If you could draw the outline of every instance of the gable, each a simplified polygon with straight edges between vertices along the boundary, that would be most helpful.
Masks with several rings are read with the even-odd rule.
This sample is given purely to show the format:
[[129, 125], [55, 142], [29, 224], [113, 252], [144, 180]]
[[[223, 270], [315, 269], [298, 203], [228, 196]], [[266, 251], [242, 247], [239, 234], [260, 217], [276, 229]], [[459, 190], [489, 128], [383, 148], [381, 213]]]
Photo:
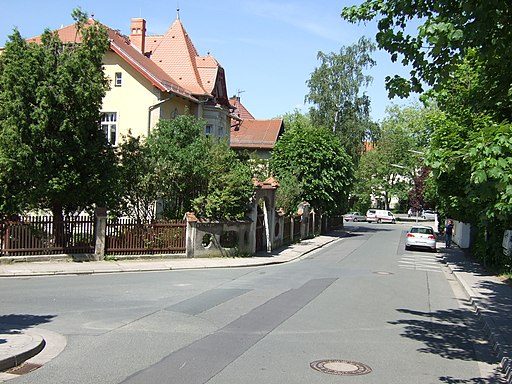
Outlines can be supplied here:
[[155, 47], [151, 56], [151, 60], [155, 63], [165, 72], [175, 79], [179, 85], [191, 91], [191, 93], [198, 95], [203, 95], [210, 94], [203, 87], [195, 59], [199, 56], [196, 49], [184, 28], [179, 19], [177, 19]]

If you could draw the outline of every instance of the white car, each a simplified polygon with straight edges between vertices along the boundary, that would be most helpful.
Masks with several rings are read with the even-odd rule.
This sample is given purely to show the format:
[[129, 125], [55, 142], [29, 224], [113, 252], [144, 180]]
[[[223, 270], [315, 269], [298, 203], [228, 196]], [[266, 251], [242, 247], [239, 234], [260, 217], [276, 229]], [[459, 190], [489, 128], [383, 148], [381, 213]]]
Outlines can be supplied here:
[[358, 212], [352, 212], [348, 213], [343, 216], [345, 221], [361, 222], [365, 222], [366, 220], [366, 216], [362, 215]]
[[436, 236], [433, 228], [429, 226], [412, 226], [408, 232], [406, 237], [405, 244], [405, 249], [408, 250], [414, 247], [423, 248], [427, 248], [435, 252], [436, 250]]
[[431, 210], [424, 210], [421, 215], [423, 219], [430, 220], [435, 220], [437, 213]]
[[395, 224], [396, 220], [394, 216], [391, 211], [385, 210], [373, 209], [369, 209], [366, 214], [366, 218], [367, 222], [373, 222], [380, 223], [387, 222]]

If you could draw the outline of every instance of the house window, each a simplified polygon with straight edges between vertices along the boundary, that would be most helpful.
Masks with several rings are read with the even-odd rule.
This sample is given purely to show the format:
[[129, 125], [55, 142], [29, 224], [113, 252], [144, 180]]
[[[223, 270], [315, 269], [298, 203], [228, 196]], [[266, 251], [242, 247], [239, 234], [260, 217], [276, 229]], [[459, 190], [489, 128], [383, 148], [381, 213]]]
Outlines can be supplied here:
[[206, 125], [205, 128], [205, 136], [210, 136], [212, 133], [212, 125]]
[[115, 145], [116, 143], [117, 120], [117, 113], [113, 112], [104, 112], [101, 117], [101, 126], [104, 132], [105, 136], [110, 144]]
[[115, 86], [118, 87], [122, 86], [122, 73], [120, 72], [116, 72], [115, 75]]
[[179, 113], [177, 108], [175, 108], [171, 114], [171, 119], [174, 119], [178, 117]]

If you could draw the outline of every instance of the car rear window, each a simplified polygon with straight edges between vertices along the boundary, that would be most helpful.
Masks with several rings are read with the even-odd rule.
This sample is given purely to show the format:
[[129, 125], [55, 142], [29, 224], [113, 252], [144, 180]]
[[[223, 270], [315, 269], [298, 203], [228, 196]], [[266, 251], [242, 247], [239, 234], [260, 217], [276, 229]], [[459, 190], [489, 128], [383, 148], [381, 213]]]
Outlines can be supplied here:
[[412, 233], [416, 233], [423, 234], [433, 235], [433, 229], [431, 228], [423, 228], [413, 227], [410, 232]]

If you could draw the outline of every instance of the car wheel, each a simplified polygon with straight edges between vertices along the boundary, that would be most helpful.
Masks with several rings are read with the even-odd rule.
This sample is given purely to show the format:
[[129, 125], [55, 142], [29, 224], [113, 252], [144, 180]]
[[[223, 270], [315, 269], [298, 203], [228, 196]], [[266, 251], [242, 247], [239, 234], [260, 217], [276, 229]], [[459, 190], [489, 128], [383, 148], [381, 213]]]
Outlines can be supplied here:
[[392, 221], [392, 224], [395, 224], [396, 222], [394, 218]]
[[353, 222], [357, 222], [358, 221], [356, 217], [355, 219], [354, 217]]
[[379, 222], [379, 224], [383, 221], [379, 218], [377, 221], [378, 224]]
[[405, 250], [409, 250], [411, 248], [407, 245], [405, 245]]

